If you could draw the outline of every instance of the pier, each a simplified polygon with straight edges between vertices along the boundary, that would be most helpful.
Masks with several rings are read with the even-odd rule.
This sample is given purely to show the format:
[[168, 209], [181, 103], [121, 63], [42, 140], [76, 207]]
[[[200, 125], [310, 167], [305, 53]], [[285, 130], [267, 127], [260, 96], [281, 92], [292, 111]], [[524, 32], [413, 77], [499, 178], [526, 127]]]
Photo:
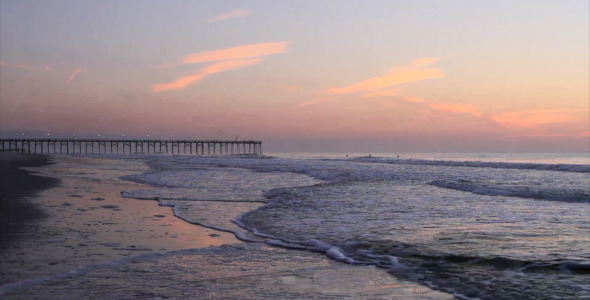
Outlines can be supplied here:
[[33, 153], [46, 154], [172, 154], [195, 155], [218, 155], [243, 154], [262, 155], [262, 142], [250, 140], [231, 141], [213, 140], [157, 140], [145, 139], [141, 140], [137, 139], [0, 139], [0, 151]]

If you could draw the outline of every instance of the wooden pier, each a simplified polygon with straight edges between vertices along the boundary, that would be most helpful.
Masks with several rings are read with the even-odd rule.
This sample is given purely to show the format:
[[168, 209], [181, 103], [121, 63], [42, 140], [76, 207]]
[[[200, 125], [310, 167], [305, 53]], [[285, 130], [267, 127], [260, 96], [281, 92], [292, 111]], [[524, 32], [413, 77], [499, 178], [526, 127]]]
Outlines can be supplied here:
[[262, 155], [262, 142], [250, 140], [233, 141], [211, 140], [153, 140], [147, 139], [143, 140], [127, 139], [0, 139], [0, 151], [18, 152], [48, 154], [169, 154], [200, 155], [218, 155], [243, 154]]

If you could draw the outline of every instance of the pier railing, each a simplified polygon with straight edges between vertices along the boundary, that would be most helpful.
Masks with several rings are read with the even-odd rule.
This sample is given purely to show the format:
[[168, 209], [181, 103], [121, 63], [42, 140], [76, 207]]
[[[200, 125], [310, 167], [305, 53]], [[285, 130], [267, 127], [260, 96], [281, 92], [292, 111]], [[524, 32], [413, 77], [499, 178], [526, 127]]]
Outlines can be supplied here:
[[168, 154], [213, 155], [244, 154], [262, 155], [262, 142], [251, 140], [230, 141], [216, 140], [156, 140], [146, 139], [142, 140], [138, 139], [0, 139], [0, 151], [54, 154]]

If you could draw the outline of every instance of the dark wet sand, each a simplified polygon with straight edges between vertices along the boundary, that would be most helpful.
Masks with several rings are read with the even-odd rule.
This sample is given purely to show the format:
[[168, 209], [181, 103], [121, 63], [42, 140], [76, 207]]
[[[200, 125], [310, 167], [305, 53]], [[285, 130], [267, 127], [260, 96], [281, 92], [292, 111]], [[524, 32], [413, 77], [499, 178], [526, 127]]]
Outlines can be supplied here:
[[0, 252], [4, 249], [22, 233], [24, 225], [47, 216], [46, 213], [29, 200], [39, 192], [57, 186], [61, 180], [55, 178], [45, 177], [36, 175], [31, 172], [19, 168], [22, 167], [37, 167], [50, 164], [49, 156], [40, 155], [0, 152]]

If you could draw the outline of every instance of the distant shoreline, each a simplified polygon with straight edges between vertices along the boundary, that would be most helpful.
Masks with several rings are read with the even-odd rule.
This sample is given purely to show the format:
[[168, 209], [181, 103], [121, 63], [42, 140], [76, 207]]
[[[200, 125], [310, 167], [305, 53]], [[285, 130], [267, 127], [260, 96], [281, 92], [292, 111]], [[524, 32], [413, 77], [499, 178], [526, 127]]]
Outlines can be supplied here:
[[10, 242], [19, 237], [23, 230], [24, 225], [28, 223], [42, 218], [46, 216], [45, 212], [32, 203], [27, 197], [33, 197], [39, 192], [56, 186], [60, 183], [60, 179], [35, 175], [34, 173], [21, 169], [21, 167], [38, 167], [51, 164], [49, 156], [43, 155], [0, 152], [0, 243], [4, 249]]

